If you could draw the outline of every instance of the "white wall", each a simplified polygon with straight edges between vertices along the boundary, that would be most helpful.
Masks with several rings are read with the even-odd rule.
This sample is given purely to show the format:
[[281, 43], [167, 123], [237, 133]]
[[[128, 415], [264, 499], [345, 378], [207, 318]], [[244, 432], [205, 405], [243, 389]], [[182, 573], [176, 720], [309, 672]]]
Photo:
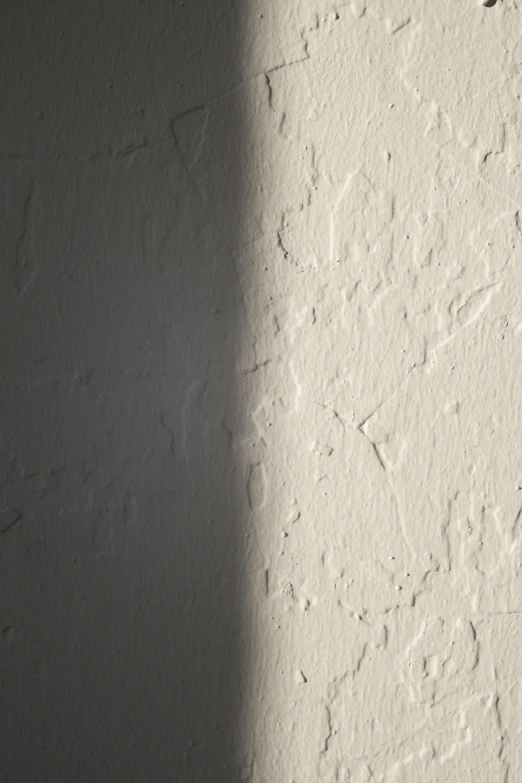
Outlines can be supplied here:
[[519, 294], [521, 94], [519, 56], [522, 16], [515, 0], [500, 0], [490, 9], [473, 0], [348, 0], [335, 3], [203, 0], [152, 4], [112, 2], [10, 5], [2, 44], [2, 284], [3, 352], [1, 568], [3, 763], [6, 781], [251, 781], [255, 783], [417, 783], [518, 781], [520, 766], [522, 602], [520, 399], [522, 313]]

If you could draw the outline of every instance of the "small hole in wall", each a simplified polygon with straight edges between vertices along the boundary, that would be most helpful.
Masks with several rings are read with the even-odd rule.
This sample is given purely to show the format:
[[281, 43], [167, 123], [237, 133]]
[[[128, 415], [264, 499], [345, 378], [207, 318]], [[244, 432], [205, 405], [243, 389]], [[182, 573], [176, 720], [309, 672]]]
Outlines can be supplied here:
[[497, 0], [482, 0], [482, 5], [487, 8], [490, 8], [496, 5]]

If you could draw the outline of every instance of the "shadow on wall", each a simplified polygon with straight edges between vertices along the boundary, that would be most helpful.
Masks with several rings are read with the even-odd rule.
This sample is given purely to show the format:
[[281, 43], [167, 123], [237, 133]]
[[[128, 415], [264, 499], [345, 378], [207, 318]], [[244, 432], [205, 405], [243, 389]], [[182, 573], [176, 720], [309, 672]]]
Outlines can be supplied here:
[[[4, 478], [1, 545], [2, 779], [14, 783], [34, 781], [214, 781], [239, 781], [236, 751], [241, 696], [235, 500], [229, 438], [235, 415], [232, 385], [238, 340], [236, 277], [227, 244], [191, 168], [198, 155], [198, 135], [178, 137], [176, 118], [229, 90], [239, 80], [233, 45], [238, 23], [231, 0], [69, 2], [11, 2], [3, 17], [2, 68], [2, 251], [3, 415], [1, 453]], [[232, 139], [239, 130], [239, 112], [230, 114], [221, 134]], [[232, 210], [239, 197], [239, 183], [226, 183]]]

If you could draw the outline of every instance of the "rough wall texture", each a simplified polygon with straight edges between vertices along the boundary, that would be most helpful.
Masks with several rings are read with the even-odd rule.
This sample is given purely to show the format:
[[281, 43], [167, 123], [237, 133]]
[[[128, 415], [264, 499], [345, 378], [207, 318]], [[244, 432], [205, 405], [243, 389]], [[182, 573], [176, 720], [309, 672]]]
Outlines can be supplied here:
[[520, 48], [522, 8], [513, 0], [483, 6], [474, 0], [338, 0], [340, 2], [141, 2], [12, 4], [3, 27], [1, 96], [3, 388], [1, 554], [3, 764], [4, 780], [239, 781], [257, 783], [498, 783], [516, 783], [522, 774], [522, 455], [519, 447], [522, 319], [520, 284], [522, 134]]

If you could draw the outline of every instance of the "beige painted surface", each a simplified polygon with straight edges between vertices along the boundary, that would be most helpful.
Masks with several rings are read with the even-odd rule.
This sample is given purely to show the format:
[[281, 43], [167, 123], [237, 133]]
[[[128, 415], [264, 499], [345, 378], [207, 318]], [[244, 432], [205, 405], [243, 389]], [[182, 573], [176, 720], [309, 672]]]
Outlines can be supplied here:
[[[487, 9], [473, 2], [396, 0], [392, 3], [357, 0], [332, 4], [300, 3], [298, 11], [251, 3], [252, 15], [264, 13], [265, 41], [279, 35], [281, 53], [262, 64], [265, 73], [242, 87], [253, 145], [249, 207], [238, 264], [246, 276], [245, 299], [252, 331], [246, 344], [258, 369], [248, 388], [245, 427], [253, 443], [249, 450], [249, 561], [254, 569], [246, 606], [251, 613], [251, 723], [246, 730], [255, 781], [370, 783], [514, 782], [522, 779], [522, 658], [521, 439], [522, 331], [521, 284], [522, 122], [520, 76], [522, 9], [509, 0]], [[295, 31], [303, 43], [294, 51]]]
[[474, 0], [372, 0], [158, 4], [158, 9], [116, 2], [12, 11], [7, 24], [4, 144], [3, 315], [5, 330], [2, 549], [2, 698], [7, 720], [4, 767], [9, 782], [65, 780], [285, 783], [515, 783], [522, 779], [522, 297], [522, 108], [522, 8], [516, 0], [500, 0], [489, 9]]

